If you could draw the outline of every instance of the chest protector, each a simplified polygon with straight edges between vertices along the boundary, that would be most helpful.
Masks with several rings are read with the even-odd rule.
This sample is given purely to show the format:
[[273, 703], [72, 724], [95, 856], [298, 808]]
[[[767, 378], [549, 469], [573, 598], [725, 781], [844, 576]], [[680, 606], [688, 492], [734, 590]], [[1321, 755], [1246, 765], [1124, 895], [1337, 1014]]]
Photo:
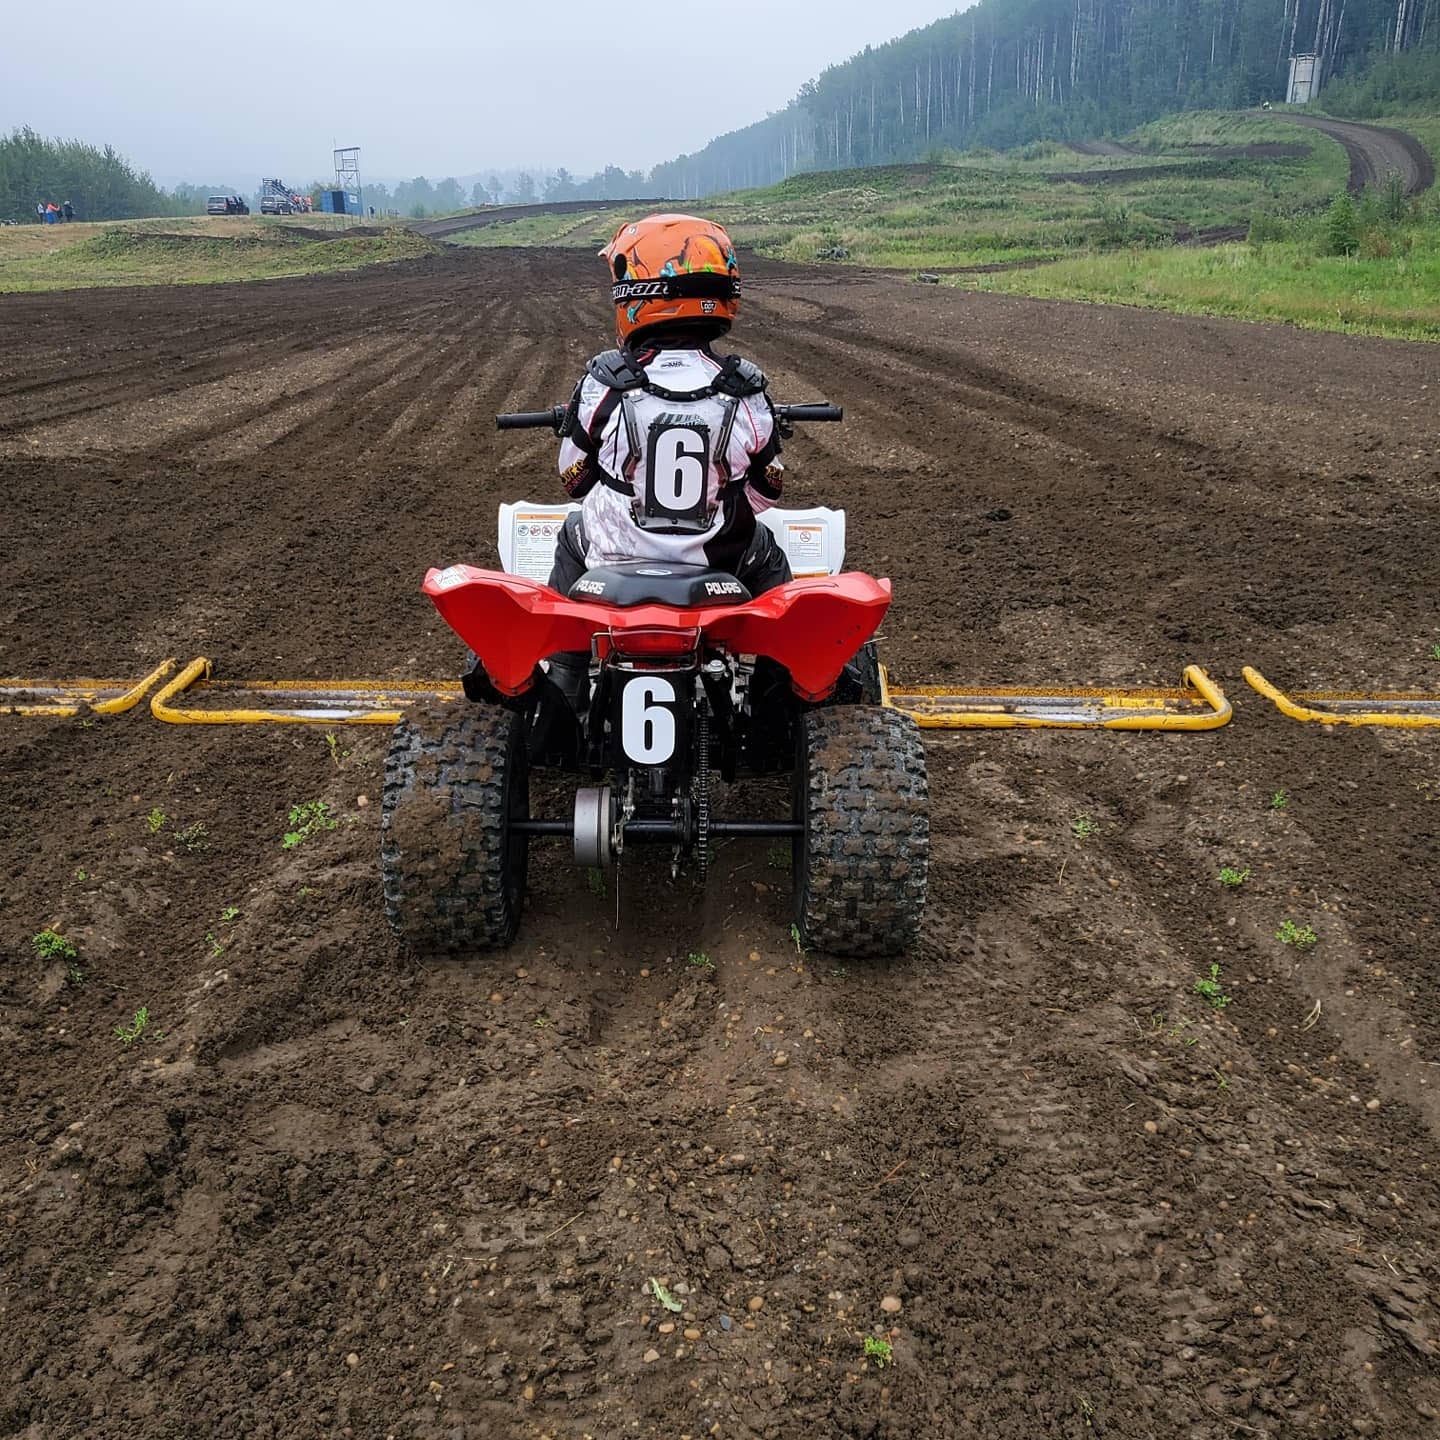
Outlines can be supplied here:
[[703, 534], [711, 530], [718, 504], [712, 501], [710, 481], [712, 470], [719, 474], [720, 489], [733, 480], [728, 453], [739, 402], [764, 391], [767, 383], [763, 374], [752, 362], [731, 355], [708, 385], [695, 391], [670, 391], [652, 380], [641, 365], [624, 351], [610, 351], [595, 358], [588, 369], [591, 376], [617, 393], [629, 447], [622, 478], [607, 477], [607, 482], [631, 498], [631, 516], [637, 528], [659, 534]]

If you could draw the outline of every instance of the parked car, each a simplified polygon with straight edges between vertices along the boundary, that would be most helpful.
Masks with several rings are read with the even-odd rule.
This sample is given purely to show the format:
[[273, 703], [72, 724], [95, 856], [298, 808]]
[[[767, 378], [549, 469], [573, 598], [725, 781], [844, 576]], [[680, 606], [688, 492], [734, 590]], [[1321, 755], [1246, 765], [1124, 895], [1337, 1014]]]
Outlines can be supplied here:
[[249, 213], [249, 207], [243, 198], [237, 195], [213, 195], [208, 197], [206, 210], [208, 215], [244, 215]]

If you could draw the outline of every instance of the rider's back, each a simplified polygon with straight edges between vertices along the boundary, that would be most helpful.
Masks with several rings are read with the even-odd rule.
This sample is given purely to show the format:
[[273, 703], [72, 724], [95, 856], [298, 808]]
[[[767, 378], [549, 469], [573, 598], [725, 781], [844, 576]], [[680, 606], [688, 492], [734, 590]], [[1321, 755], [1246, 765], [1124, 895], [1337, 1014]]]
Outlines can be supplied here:
[[704, 343], [607, 352], [592, 361], [572, 400], [559, 460], [565, 488], [582, 503], [588, 565], [641, 557], [735, 571], [755, 533], [755, 516], [779, 499], [778, 438], [774, 415], [759, 368], [733, 357], [717, 358]]

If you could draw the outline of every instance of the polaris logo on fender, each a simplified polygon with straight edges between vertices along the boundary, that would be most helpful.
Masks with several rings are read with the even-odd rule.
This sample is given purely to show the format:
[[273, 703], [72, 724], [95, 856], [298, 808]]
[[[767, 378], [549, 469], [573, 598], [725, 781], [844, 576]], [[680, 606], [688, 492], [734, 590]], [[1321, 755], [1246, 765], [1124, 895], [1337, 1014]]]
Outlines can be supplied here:
[[745, 591], [738, 581], [706, 581], [704, 584], [707, 595], [714, 596], [742, 595]]
[[574, 592], [600, 596], [605, 594], [605, 586], [603, 582], [585, 579], [581, 579], [576, 582], [572, 588]]

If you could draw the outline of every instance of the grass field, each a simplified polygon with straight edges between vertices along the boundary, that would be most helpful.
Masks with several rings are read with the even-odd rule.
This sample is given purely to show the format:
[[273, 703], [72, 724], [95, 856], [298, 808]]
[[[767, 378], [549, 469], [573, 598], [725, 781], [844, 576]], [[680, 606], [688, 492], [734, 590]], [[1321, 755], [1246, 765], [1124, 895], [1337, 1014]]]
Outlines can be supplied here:
[[[1136, 154], [1083, 156], [1055, 143], [1037, 143], [1004, 154], [986, 150], [937, 154], [933, 163], [798, 175], [775, 187], [706, 199], [704, 212], [726, 224], [739, 244], [776, 258], [801, 261], [831, 258], [878, 267], [935, 269], [1058, 257], [1106, 245], [1170, 240], [1180, 231], [1246, 224], [1257, 210], [1286, 211], [1319, 203], [1344, 185], [1348, 165], [1339, 144], [1271, 118], [1203, 112], [1149, 126], [1132, 138]], [[593, 215], [540, 216], [468, 233], [465, 243], [489, 246], [519, 244], [589, 245], [612, 218], [598, 207]], [[1309, 146], [1309, 154], [1288, 158], [1217, 154], [1213, 150], [1270, 144]]]
[[1208, 249], [1140, 248], [1074, 258], [1035, 270], [953, 277], [952, 283], [970, 288], [1042, 297], [1134, 305], [1177, 312], [1285, 322], [1303, 327], [1422, 340], [1440, 340], [1440, 226], [1433, 225], [1413, 239], [1409, 253], [1389, 256], [1322, 256], [1306, 241], [1231, 244]]
[[[1262, 211], [1253, 225], [1249, 242], [1202, 249], [1134, 245], [1077, 256], [1031, 271], [950, 277], [950, 283], [969, 288], [1051, 298], [1134, 305], [1177, 312], [1285, 322], [1303, 327], [1429, 341], [1440, 340], [1440, 196], [1430, 195], [1388, 213], [1381, 197], [1366, 197], [1357, 206], [1353, 253], [1335, 255], [1326, 213]], [[1440, 116], [1375, 121], [1413, 133], [1435, 155], [1440, 155]]]
[[0, 228], [0, 293], [108, 286], [211, 283], [288, 277], [359, 268], [434, 253], [434, 244], [399, 227], [329, 231], [325, 217], [308, 216], [292, 221], [255, 217], [194, 217], [115, 223]]

